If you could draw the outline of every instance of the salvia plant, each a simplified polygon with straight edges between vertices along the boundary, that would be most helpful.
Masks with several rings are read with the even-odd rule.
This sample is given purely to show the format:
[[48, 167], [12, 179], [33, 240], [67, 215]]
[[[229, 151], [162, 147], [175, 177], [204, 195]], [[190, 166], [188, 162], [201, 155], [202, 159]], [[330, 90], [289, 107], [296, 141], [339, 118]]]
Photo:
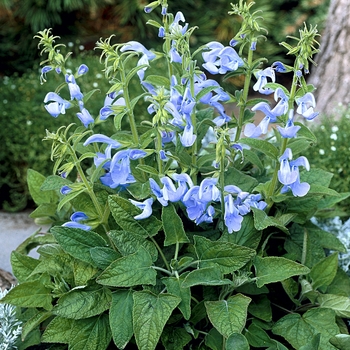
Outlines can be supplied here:
[[[163, 42], [163, 52], [156, 52], [135, 41], [113, 44], [113, 37], [100, 40], [97, 45], [110, 87], [98, 116], [91, 115], [89, 108], [97, 91], [84, 91], [84, 76], [90, 72], [84, 63], [73, 71], [65, 69], [69, 56], [48, 29], [37, 34], [44, 59], [41, 78], [43, 83], [52, 74], [62, 75], [62, 84], [44, 97], [45, 108], [52, 117], [64, 119], [66, 113], [76, 113], [78, 123], [60, 127], [56, 132], [48, 131], [45, 139], [52, 142], [53, 175], [45, 177], [33, 170], [28, 172], [29, 188], [38, 208], [30, 215], [39, 222], [53, 225], [47, 234], [33, 233], [11, 256], [13, 271], [19, 282], [1, 301], [21, 308], [20, 320], [23, 324], [20, 349], [43, 343], [53, 349], [243, 349], [258, 348], [279, 349], [348, 349], [350, 342], [346, 320], [350, 315], [350, 283], [348, 275], [339, 267], [338, 254], [348, 250], [336, 236], [316, 226], [310, 219], [321, 215], [348, 195], [329, 189], [332, 173], [311, 167], [303, 152], [317, 140], [306, 124], [318, 116], [313, 95], [314, 87], [306, 83], [305, 77], [318, 47], [316, 28], [305, 25], [298, 36], [282, 43], [289, 56], [296, 57], [293, 67], [277, 61], [269, 65], [262, 58], [254, 59], [255, 48], [267, 39], [260, 12], [252, 10], [253, 2], [233, 4], [229, 15], [241, 16], [241, 28], [227, 45], [213, 41], [192, 52], [190, 45], [192, 33], [198, 29], [187, 24], [183, 13], [170, 14], [166, 0], [156, 0], [145, 7], [145, 13], [161, 10], [163, 22], [149, 21]], [[229, 82], [234, 75], [245, 79], [243, 89], [232, 93], [224, 91], [216, 77], [221, 75]], [[279, 74], [292, 74], [290, 89], [278, 83]], [[102, 123], [110, 123], [110, 134], [95, 133], [93, 128]], [[136, 81], [143, 92], [133, 95], [129, 86]], [[36, 246], [40, 258], [28, 257], [27, 252]], [[135, 112], [140, 103], [147, 105], [141, 115]], [[164, 63], [165, 71], [157, 69], [159, 61]], [[251, 90], [262, 97], [249, 98]], [[254, 117], [257, 111], [263, 116], [260, 122]]]

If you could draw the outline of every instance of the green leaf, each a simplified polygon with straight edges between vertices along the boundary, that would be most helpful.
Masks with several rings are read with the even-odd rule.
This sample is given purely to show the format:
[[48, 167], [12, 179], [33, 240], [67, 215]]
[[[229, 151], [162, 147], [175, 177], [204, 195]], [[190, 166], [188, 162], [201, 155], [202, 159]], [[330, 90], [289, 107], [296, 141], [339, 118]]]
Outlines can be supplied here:
[[178, 297], [167, 293], [156, 295], [147, 291], [141, 291], [139, 292], [134, 292], [133, 296], [134, 300], [133, 315], [133, 325], [136, 342], [139, 350], [151, 350], [155, 349], [157, 345], [162, 332], [165, 325], [173, 311], [182, 300]]
[[146, 173], [151, 174], [158, 176], [159, 172], [158, 174], [157, 168], [156, 170], [155, 168], [148, 165], [147, 165], [140, 164], [136, 166], [136, 169], [138, 169]]
[[61, 189], [63, 186], [71, 184], [72, 182], [69, 180], [57, 175], [50, 175], [46, 178], [45, 179], [40, 188], [41, 191], [48, 191], [52, 190], [56, 191]]
[[248, 145], [254, 149], [258, 150], [258, 151], [263, 153], [267, 156], [273, 160], [275, 160], [278, 158], [279, 152], [277, 148], [274, 145], [267, 141], [259, 139], [247, 138], [243, 138], [238, 142]]
[[342, 296], [330, 294], [319, 294], [317, 300], [321, 308], [331, 309], [335, 311], [336, 315], [346, 318], [350, 318], [350, 298]]
[[254, 226], [254, 221], [253, 216], [249, 215], [245, 215], [242, 222], [241, 229], [233, 234], [229, 234], [227, 231], [223, 233], [219, 240], [220, 241], [230, 242], [238, 245], [245, 246], [252, 249], [257, 249], [258, 245], [259, 245], [262, 234], [262, 232], [257, 230]]
[[247, 191], [248, 192], [252, 191], [258, 184], [258, 181], [254, 178], [250, 176], [245, 174], [234, 167], [230, 167], [225, 173], [225, 185], [235, 184], [237, 186], [243, 191]]
[[141, 246], [136, 253], [125, 256], [115, 261], [105, 270], [101, 274], [97, 279], [97, 283], [104, 285], [119, 287], [129, 287], [144, 284], [156, 285], [156, 271], [152, 267], [152, 260], [150, 254], [145, 248]]
[[224, 338], [223, 337], [216, 329], [217, 328], [213, 328], [206, 334], [205, 339], [205, 345], [209, 347], [210, 349], [215, 350], [222, 350], [223, 348], [223, 342]]
[[263, 230], [268, 227], [276, 227], [282, 231], [288, 234], [290, 234], [288, 230], [277, 218], [269, 216], [262, 210], [255, 208], [251, 208], [253, 212], [254, 218], [254, 224], [256, 229], [260, 231]]
[[184, 229], [182, 220], [177, 213], [174, 206], [170, 203], [162, 208], [162, 220], [165, 237], [164, 246], [167, 246], [178, 243], [188, 243], [189, 241]]
[[112, 331], [112, 335], [115, 345], [120, 349], [124, 349], [127, 344], [130, 340], [133, 334], [133, 321], [132, 317], [133, 303], [133, 294], [131, 290], [119, 290], [112, 293], [112, 302], [109, 313], [109, 318], [110, 326]]
[[228, 350], [236, 349], [245, 350], [250, 350], [250, 347], [248, 342], [246, 338], [242, 334], [238, 333], [234, 333], [230, 335], [226, 341], [226, 345], [225, 349]]
[[308, 344], [306, 344], [298, 349], [301, 350], [318, 350], [320, 345], [321, 336], [320, 332], [312, 337], [311, 341], [308, 341]]
[[92, 231], [86, 231], [81, 229], [58, 226], [54, 226], [50, 231], [54, 236], [65, 252], [76, 258], [95, 266], [95, 263], [90, 254], [90, 249], [97, 246], [106, 247], [107, 245], [106, 241], [98, 234]]
[[113, 216], [117, 224], [124, 230], [130, 232], [134, 232], [141, 235], [146, 236], [152, 236], [156, 235], [162, 226], [161, 222], [153, 216], [143, 220], [135, 220], [134, 217], [139, 214], [139, 209], [127, 200], [116, 195], [108, 197], [108, 202]]
[[31, 331], [37, 327], [44, 321], [53, 315], [51, 311], [39, 311], [23, 325], [21, 336], [22, 340], [23, 341]]
[[162, 278], [162, 282], [164, 283], [167, 288], [167, 290], [170, 294], [178, 296], [181, 300], [180, 304], [178, 306], [179, 309], [187, 321], [190, 318], [191, 314], [191, 292], [190, 287], [185, 287], [183, 286], [183, 282], [187, 274], [183, 274], [178, 278], [174, 277], [170, 277]]
[[58, 301], [56, 305], [53, 310], [54, 314], [63, 317], [71, 319], [81, 319], [90, 317], [95, 316], [101, 314], [108, 309], [111, 301], [111, 293], [109, 289], [101, 287], [97, 289], [88, 288], [83, 290], [78, 289], [72, 290], [68, 293], [62, 296]]
[[350, 279], [346, 272], [342, 269], [343, 268], [338, 267], [337, 273], [331, 284], [328, 286], [327, 290], [327, 294], [335, 294], [347, 297], [350, 297]]
[[107, 314], [103, 314], [101, 315], [79, 320], [75, 320], [72, 325], [71, 332], [71, 337], [69, 341], [69, 349], [74, 350], [106, 350], [112, 338], [109, 323], [109, 318]]
[[265, 331], [253, 321], [254, 322], [250, 325], [245, 333], [245, 337], [246, 337], [250, 345], [254, 347], [267, 347], [273, 345], [274, 345], [273, 341]]
[[53, 203], [42, 203], [32, 212], [30, 213], [29, 217], [34, 218], [32, 219], [50, 216], [54, 216], [56, 213], [56, 211], [57, 205]]
[[253, 300], [250, 304], [248, 310], [249, 313], [258, 318], [264, 321], [268, 322], [272, 321], [272, 312], [270, 302], [267, 296], [265, 295], [260, 295], [253, 299]]
[[158, 257], [158, 252], [156, 247], [153, 242], [150, 241], [143, 235], [138, 234], [125, 231], [112, 230], [109, 233], [110, 238], [112, 239], [113, 243], [121, 254], [124, 256], [129, 255], [134, 253], [142, 246], [148, 251], [152, 258], [152, 261], [156, 261]]
[[96, 266], [101, 269], [105, 269], [115, 260], [116, 260], [121, 257], [121, 254], [113, 249], [112, 249], [108, 247], [92, 247], [94, 248], [90, 248], [90, 254]]
[[312, 280], [312, 285], [314, 290], [330, 285], [336, 275], [338, 267], [338, 253], [334, 253], [323, 259], [313, 266], [310, 272], [310, 276]]
[[261, 287], [266, 284], [271, 283], [278, 282], [286, 279], [292, 276], [306, 274], [310, 272], [309, 268], [303, 265], [288, 259], [281, 257], [268, 257], [262, 258], [256, 255], [254, 262], [256, 272], [257, 282], [256, 282], [258, 287]]
[[166, 350], [181, 350], [185, 349], [186, 346], [192, 339], [191, 335], [183, 328], [182, 328], [170, 326], [169, 327], [165, 327], [161, 336], [161, 339], [162, 343]]
[[216, 264], [209, 267], [200, 268], [192, 271], [186, 276], [182, 284], [182, 287], [185, 288], [191, 287], [197, 285], [218, 286], [216, 285], [227, 285], [232, 284], [231, 280], [223, 278], [223, 274], [219, 266]]
[[301, 137], [308, 139], [316, 144], [317, 142], [317, 138], [311, 130], [306, 126], [302, 123], [298, 122], [295, 122], [294, 125], [299, 126], [300, 126], [300, 128], [298, 132], [298, 136]]
[[52, 300], [51, 289], [46, 287], [39, 279], [34, 281], [30, 281], [24, 282], [18, 285], [14, 288], [10, 290], [6, 296], [1, 299], [0, 303], [5, 303], [12, 304], [17, 306], [33, 308], [43, 308], [49, 311], [52, 309]]
[[46, 327], [41, 339], [45, 343], [61, 343], [68, 344], [71, 338], [71, 327], [75, 321], [71, 319], [67, 319], [62, 317], [56, 316]]
[[226, 300], [214, 301], [206, 301], [205, 305], [209, 319], [213, 325], [224, 337], [228, 338], [231, 334], [236, 333], [241, 333], [246, 323], [247, 317], [247, 309], [249, 304], [251, 300], [250, 298], [241, 294], [237, 294], [230, 297]]
[[75, 286], [79, 286], [79, 287], [87, 285], [90, 280], [95, 277], [98, 271], [99, 270], [95, 267], [89, 264], [77, 259], [72, 259], [72, 268], [74, 276], [74, 280]]
[[11, 251], [11, 262], [12, 270], [14, 275], [17, 279], [19, 283], [26, 281], [29, 276], [32, 272], [38, 265], [40, 261], [29, 256], [21, 254], [15, 251]]
[[298, 349], [314, 341], [318, 339], [313, 337], [321, 333], [320, 349], [326, 349], [328, 350], [335, 349], [329, 342], [330, 338], [339, 333], [339, 329], [335, 321], [335, 315], [333, 311], [321, 308], [315, 308], [309, 310], [301, 316], [298, 314], [288, 314], [276, 322], [272, 329], [273, 333], [283, 337], [285, 339], [296, 349]]
[[[169, 88], [168, 87], [170, 86], [170, 81], [167, 77], [158, 75], [148, 75], [144, 81], [151, 84], [152, 85]], [[158, 22], [157, 25], [159, 26]], [[152, 22], [154, 22], [153, 20]]]
[[230, 273], [237, 270], [245, 265], [255, 254], [255, 250], [251, 249], [247, 247], [241, 246], [228, 242], [212, 241], [201, 236], [194, 236], [194, 244], [200, 267], [210, 267], [214, 265], [218, 264], [222, 273]]
[[350, 349], [350, 335], [346, 334], [337, 334], [329, 340], [331, 344], [340, 350], [346, 350]]
[[27, 181], [30, 194], [35, 203], [35, 204], [39, 205], [44, 203], [48, 203], [55, 202], [55, 197], [57, 198], [55, 193], [50, 191], [43, 191], [42, 192], [41, 187], [45, 180], [45, 176], [42, 175], [38, 172], [34, 170], [30, 169], [28, 169], [27, 174]]

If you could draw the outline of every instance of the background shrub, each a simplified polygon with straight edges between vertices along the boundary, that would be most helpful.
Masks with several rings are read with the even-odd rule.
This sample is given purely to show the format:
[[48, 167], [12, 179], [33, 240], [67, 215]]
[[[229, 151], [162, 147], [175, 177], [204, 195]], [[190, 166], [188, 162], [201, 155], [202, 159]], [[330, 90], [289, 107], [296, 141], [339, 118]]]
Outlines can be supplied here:
[[[308, 159], [313, 159], [310, 163], [311, 167], [320, 168], [332, 173], [333, 176], [330, 187], [339, 192], [350, 192], [350, 145], [349, 141], [350, 135], [350, 108], [339, 107], [339, 109], [333, 116], [324, 116], [316, 126], [313, 131], [318, 141], [316, 147], [311, 147], [306, 150], [305, 155]], [[350, 197], [341, 202], [335, 207], [336, 212], [333, 211], [328, 214], [332, 217], [338, 215], [344, 220], [350, 217]]]

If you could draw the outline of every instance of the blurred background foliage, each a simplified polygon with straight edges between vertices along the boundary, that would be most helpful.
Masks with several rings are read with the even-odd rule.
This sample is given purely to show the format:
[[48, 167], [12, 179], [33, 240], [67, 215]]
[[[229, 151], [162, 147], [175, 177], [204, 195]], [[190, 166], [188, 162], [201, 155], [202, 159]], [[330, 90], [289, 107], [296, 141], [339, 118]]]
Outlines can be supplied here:
[[[109, 85], [101, 73], [103, 67], [98, 60], [98, 52], [93, 51], [96, 41], [114, 34], [114, 42], [140, 41], [148, 48], [159, 50], [162, 43], [157, 36], [157, 29], [146, 24], [148, 19], [160, 20], [158, 10], [148, 14], [144, 13], [143, 7], [148, 4], [148, 0], [0, 0], [0, 116], [1, 120], [0, 137], [1, 141], [0, 154], [0, 208], [11, 211], [21, 210], [32, 205], [26, 184], [26, 173], [28, 168], [32, 168], [45, 175], [49, 175], [52, 168], [50, 157], [50, 144], [41, 141], [45, 135], [45, 129], [55, 131], [62, 123], [62, 117], [52, 118], [43, 107], [43, 100], [46, 93], [54, 90], [63, 78], [51, 72], [47, 84], [39, 85], [39, 61], [37, 41], [32, 38], [40, 30], [51, 27], [53, 34], [61, 37], [60, 43], [65, 43], [73, 53], [72, 66], [77, 67], [81, 63], [88, 64], [90, 71], [83, 84], [85, 92], [97, 87], [102, 92], [93, 96], [94, 104], [88, 106], [90, 113], [96, 117], [103, 103], [104, 97]], [[257, 54], [268, 59], [270, 63], [279, 59], [286, 62], [285, 51], [278, 43], [285, 40], [286, 35], [297, 35], [304, 22], [318, 26], [321, 33], [327, 14], [329, 0], [257, 0], [254, 9], [261, 10], [264, 21], [262, 25], [268, 30], [268, 41], [259, 44]], [[226, 14], [231, 10], [230, 3], [235, 3], [239, 0], [218, 0], [214, 1], [196, 0], [169, 0], [169, 11], [173, 13], [182, 10], [189, 25], [199, 27], [192, 37], [193, 49], [214, 39], [226, 45], [235, 34], [240, 26], [239, 19]], [[75, 113], [66, 113], [64, 124], [76, 121]], [[100, 125], [107, 132], [109, 123]]]

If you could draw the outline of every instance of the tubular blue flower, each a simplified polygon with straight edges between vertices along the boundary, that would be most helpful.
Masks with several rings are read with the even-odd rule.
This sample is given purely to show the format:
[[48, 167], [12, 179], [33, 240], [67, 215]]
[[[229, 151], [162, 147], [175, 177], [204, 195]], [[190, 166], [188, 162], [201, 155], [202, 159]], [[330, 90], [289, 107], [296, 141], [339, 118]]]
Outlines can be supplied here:
[[181, 201], [188, 189], [188, 185], [189, 186], [193, 185], [191, 180], [188, 176], [187, 174], [175, 174], [172, 176], [177, 183], [177, 189], [173, 182], [170, 178], [165, 176], [160, 179], [161, 183], [164, 185], [162, 191], [163, 197], [165, 201], [176, 202]]
[[294, 195], [299, 197], [303, 196], [307, 194], [310, 188], [309, 184], [305, 182], [301, 183], [300, 180], [299, 167], [302, 166], [307, 170], [311, 169], [310, 168], [309, 163], [306, 157], [302, 156], [293, 161], [292, 160], [289, 164], [288, 160], [292, 159], [292, 152], [288, 147], [280, 159], [280, 169], [278, 172], [278, 178], [280, 182], [284, 185], [280, 193], [285, 193], [290, 189]]
[[44, 66], [41, 70], [41, 76], [40, 78], [41, 82], [46, 82], [46, 74], [53, 69], [51, 66]]
[[270, 78], [272, 82], [275, 82], [275, 72], [273, 68], [269, 67], [265, 69], [258, 71], [255, 75], [258, 80], [257, 81], [254, 85], [253, 88], [254, 91], [259, 91], [259, 93], [267, 95], [272, 93], [275, 91], [269, 88], [265, 88], [265, 86], [268, 82], [267, 78]]
[[82, 64], [81, 64], [78, 69], [77, 74], [78, 72], [78, 76], [83, 75], [87, 73], [89, 69], [87, 66], [88, 65]]
[[67, 186], [62, 186], [60, 190], [60, 192], [61, 194], [65, 195], [69, 194], [72, 190], [69, 186], [65, 185]]
[[69, 90], [71, 98], [71, 100], [75, 99], [79, 101], [83, 99], [83, 95], [80, 90], [80, 88], [76, 83], [74, 76], [71, 74], [66, 74], [65, 80], [68, 85]]
[[168, 204], [168, 200], [164, 199], [163, 192], [157, 182], [152, 178], [149, 179], [150, 184], [150, 188], [153, 193], [156, 197], [159, 202], [160, 202], [162, 206], [167, 206]]
[[271, 68], [273, 68], [276, 72], [280, 73], [284, 73], [288, 71], [286, 67], [282, 62], [278, 61], [274, 62], [271, 66]]
[[53, 92], [48, 92], [44, 99], [44, 103], [46, 103], [50, 101], [54, 101], [47, 104], [45, 104], [45, 108], [51, 115], [52, 116], [56, 118], [59, 114], [65, 114], [65, 110], [71, 106], [71, 104], [67, 101], [61, 98], [58, 94]]
[[185, 22], [185, 18], [182, 12], [180, 11], [178, 11], [175, 16], [174, 21], [170, 24], [169, 29], [171, 34], [177, 38], [179, 38], [183, 36], [186, 32], [188, 27], [188, 25], [186, 22], [185, 26], [180, 25], [179, 22]]
[[73, 213], [71, 217], [70, 216], [71, 221], [64, 223], [62, 226], [66, 227], [83, 229], [84, 230], [90, 230], [91, 228], [91, 226], [81, 223], [81, 221], [84, 221], [89, 219], [89, 217], [83, 212], [76, 212], [74, 213]]
[[80, 112], [77, 113], [77, 116], [83, 124], [85, 128], [87, 128], [89, 124], [94, 123], [94, 119], [93, 118], [89, 112], [84, 106], [81, 100], [80, 102], [79, 100]]
[[314, 109], [316, 105], [314, 96], [312, 93], [308, 92], [303, 97], [296, 99], [296, 102], [298, 106], [297, 111], [297, 113], [301, 114], [305, 119], [310, 120], [311, 120], [318, 116], [319, 114], [318, 112], [314, 112]]
[[182, 58], [178, 52], [175, 47], [172, 47], [169, 52], [170, 60], [170, 62], [181, 63], [182, 63]]
[[199, 187], [198, 196], [199, 200], [200, 200], [207, 203], [210, 202], [214, 201], [215, 202], [219, 200], [220, 198], [220, 192], [216, 185], [219, 179], [215, 178], [205, 178], [201, 183]]
[[101, 177], [100, 180], [103, 184], [112, 188], [115, 188], [119, 186], [123, 186], [127, 185], [136, 181], [134, 177], [131, 172], [130, 164], [130, 160], [138, 159], [147, 155], [147, 153], [141, 150], [122, 150], [117, 152], [112, 158], [110, 166], [110, 171]]
[[[125, 44], [125, 45], [121, 47], [120, 51], [122, 52], [129, 51], [134, 51], [142, 54], [142, 55], [137, 64], [137, 66], [144, 65], [149, 65], [149, 61], [155, 58], [156, 56], [154, 53], [146, 49], [141, 43], [134, 41], [130, 41]], [[145, 71], [146, 71], [147, 67], [145, 67], [137, 72], [138, 75], [141, 82], [143, 80]]]
[[162, 144], [168, 143], [172, 141], [173, 140], [175, 136], [175, 132], [173, 131], [168, 131], [162, 130], [164, 131], [161, 131]]
[[130, 202], [137, 207], [142, 210], [142, 213], [133, 217], [135, 220], [139, 220], [147, 218], [151, 216], [152, 212], [152, 210], [153, 198], [149, 198], [142, 202], [139, 202], [131, 199], [129, 199]]
[[301, 127], [299, 126], [295, 126], [293, 121], [294, 115], [294, 111], [292, 110], [290, 110], [288, 120], [284, 128], [280, 127], [282, 126], [277, 126], [277, 128], [283, 138], [294, 138]]
[[94, 142], [106, 143], [107, 144], [112, 148], [117, 148], [121, 147], [121, 144], [117, 141], [105, 135], [101, 134], [95, 134], [86, 139], [86, 140], [83, 145], [86, 146]]
[[228, 230], [228, 233], [237, 232], [241, 229], [241, 225], [243, 220], [243, 218], [240, 214], [238, 208], [234, 205], [234, 201], [232, 196], [233, 195], [229, 194], [224, 197], [225, 210], [224, 217], [224, 221], [226, 226]]
[[162, 25], [159, 29], [158, 33], [158, 37], [163, 38], [165, 35], [165, 29]]
[[202, 66], [212, 74], [224, 74], [230, 71], [236, 71], [239, 67], [244, 65], [243, 61], [231, 46], [225, 47], [220, 43], [215, 41], [207, 44], [206, 47], [210, 52], [203, 52], [202, 55], [205, 62]]
[[197, 136], [193, 133], [193, 127], [189, 122], [184, 129], [183, 133], [179, 136], [181, 142], [184, 147], [189, 147], [193, 145], [196, 140]]

